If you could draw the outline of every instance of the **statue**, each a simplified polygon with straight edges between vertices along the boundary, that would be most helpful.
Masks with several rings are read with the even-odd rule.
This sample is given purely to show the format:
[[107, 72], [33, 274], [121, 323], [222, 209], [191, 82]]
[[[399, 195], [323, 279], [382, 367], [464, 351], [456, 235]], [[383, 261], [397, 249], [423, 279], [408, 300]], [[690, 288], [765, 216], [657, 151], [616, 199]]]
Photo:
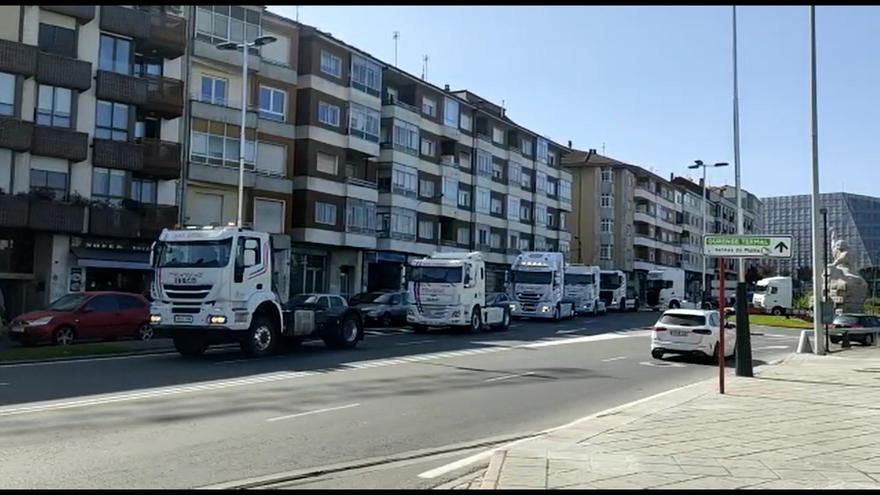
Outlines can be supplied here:
[[829, 298], [834, 304], [836, 309], [839, 309], [846, 313], [860, 313], [864, 311], [864, 304], [868, 294], [868, 284], [857, 272], [853, 258], [848, 249], [848, 245], [845, 240], [837, 238], [835, 230], [830, 228], [833, 260], [826, 268]]

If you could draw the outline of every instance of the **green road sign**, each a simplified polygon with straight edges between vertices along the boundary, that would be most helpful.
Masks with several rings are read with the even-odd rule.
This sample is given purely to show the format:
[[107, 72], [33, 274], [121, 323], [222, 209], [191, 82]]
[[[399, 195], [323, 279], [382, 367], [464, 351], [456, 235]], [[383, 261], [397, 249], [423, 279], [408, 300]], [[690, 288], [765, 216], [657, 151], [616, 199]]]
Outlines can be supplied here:
[[792, 252], [792, 237], [785, 235], [704, 235], [704, 254], [708, 256], [740, 258], [791, 258]]

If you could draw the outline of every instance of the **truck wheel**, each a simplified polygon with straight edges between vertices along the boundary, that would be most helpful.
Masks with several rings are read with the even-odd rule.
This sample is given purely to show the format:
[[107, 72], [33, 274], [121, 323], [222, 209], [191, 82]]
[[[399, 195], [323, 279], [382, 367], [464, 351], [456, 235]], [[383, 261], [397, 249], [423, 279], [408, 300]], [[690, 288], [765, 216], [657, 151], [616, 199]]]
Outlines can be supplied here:
[[779, 316], [785, 315], [784, 314], [785, 312], [783, 308], [777, 306], [772, 309], [772, 315]]
[[467, 328], [467, 332], [472, 334], [479, 333], [482, 329], [482, 325], [481, 310], [479, 307], [475, 307], [472, 312], [471, 323]]
[[173, 339], [175, 349], [183, 356], [200, 356], [206, 351], [209, 345], [204, 339], [197, 338], [189, 336], [175, 336]]
[[560, 319], [560, 315], [561, 313], [559, 304], [557, 304], [554, 310], [553, 316], [552, 318], [554, 322], [559, 321]]
[[493, 326], [493, 330], [498, 331], [506, 331], [509, 329], [510, 319], [509, 311], [506, 307], [503, 311], [502, 321], [500, 324]]
[[653, 358], [658, 360], [662, 360], [664, 353], [662, 350], [658, 349], [653, 349], [651, 352], [652, 359]]
[[250, 357], [263, 357], [274, 353], [279, 339], [278, 332], [271, 320], [263, 316], [258, 316], [253, 319], [246, 339], [240, 343], [241, 350]]
[[330, 347], [340, 349], [347, 349], [356, 347], [358, 343], [363, 337], [363, 328], [361, 322], [353, 314], [348, 314], [343, 316], [337, 328], [331, 337], [325, 338], [325, 344]]
[[423, 334], [428, 333], [428, 327], [424, 325], [417, 325], [415, 324], [411, 326], [415, 334]]
[[626, 305], [626, 299], [624, 298], [622, 298], [619, 303], [618, 311], [620, 312], [624, 312], [627, 310]]

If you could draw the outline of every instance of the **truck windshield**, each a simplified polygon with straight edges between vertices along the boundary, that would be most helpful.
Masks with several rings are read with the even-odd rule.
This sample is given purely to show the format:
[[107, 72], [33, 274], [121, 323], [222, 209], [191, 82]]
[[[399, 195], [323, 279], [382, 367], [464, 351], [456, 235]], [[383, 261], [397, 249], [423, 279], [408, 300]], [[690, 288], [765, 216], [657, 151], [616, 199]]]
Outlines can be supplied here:
[[767, 290], [768, 286], [757, 285], [754, 290], [753, 292], [757, 294], [762, 294], [767, 292]]
[[620, 277], [616, 274], [606, 274], [602, 273], [604, 274], [600, 274], [600, 284], [603, 289], [610, 290], [616, 289], [621, 286]]
[[213, 241], [173, 242], [158, 242], [156, 248], [157, 267], [162, 268], [182, 267], [193, 268], [213, 268], [224, 267], [229, 263], [232, 243], [232, 238], [223, 240]]
[[530, 284], [550, 284], [552, 279], [552, 272], [517, 271], [513, 271], [513, 283]]
[[654, 280], [647, 280], [647, 290], [660, 290], [666, 288], [672, 288], [672, 282], [656, 279]]
[[565, 281], [566, 285], [590, 285], [594, 283], [594, 274], [565, 274]]
[[413, 282], [428, 283], [462, 283], [462, 267], [441, 267], [413, 266], [409, 272], [409, 280]]

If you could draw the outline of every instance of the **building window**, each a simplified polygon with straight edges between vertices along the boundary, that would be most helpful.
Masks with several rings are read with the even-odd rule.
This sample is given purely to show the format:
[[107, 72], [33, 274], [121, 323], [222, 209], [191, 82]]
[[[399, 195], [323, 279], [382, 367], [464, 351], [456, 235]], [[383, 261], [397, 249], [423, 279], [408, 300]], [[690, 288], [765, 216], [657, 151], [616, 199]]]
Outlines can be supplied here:
[[459, 119], [460, 107], [458, 101], [448, 97], [444, 99], [444, 117], [443, 119], [444, 125], [457, 129], [459, 126]]
[[[192, 134], [191, 161], [233, 167], [238, 167], [240, 148], [238, 136], [233, 137], [194, 131]], [[256, 160], [256, 142], [245, 140], [244, 160], [247, 168], [252, 168]], [[224, 126], [224, 132], [230, 132], [230, 128]]]
[[376, 231], [376, 204], [372, 202], [354, 198], [348, 198], [346, 208], [346, 231], [367, 234], [375, 235]]
[[566, 225], [566, 213], [560, 210], [559, 215], [559, 228], [561, 229], [565, 229]]
[[527, 238], [520, 238], [519, 241], [519, 247], [520, 251], [528, 251], [530, 248], [530, 240]]
[[527, 170], [521, 170], [521, 188], [530, 190], [532, 186], [532, 179], [531, 172]]
[[97, 167], [93, 167], [92, 188], [92, 196], [101, 201], [117, 204], [121, 204], [122, 200], [127, 197], [126, 191], [127, 173], [121, 170], [109, 169]]
[[491, 198], [491, 214], [502, 215], [503, 213], [503, 203], [501, 199], [495, 198]]
[[470, 191], [465, 189], [459, 188], [458, 193], [458, 205], [464, 207], [470, 207]]
[[551, 152], [547, 154], [548, 160], [548, 164], [552, 166], [556, 166], [557, 164], [557, 155], [555, 152]]
[[536, 160], [540, 162], [546, 163], [548, 160], [549, 149], [547, 140], [542, 138], [537, 138], [537, 153]]
[[491, 249], [501, 249], [502, 245], [502, 238], [501, 234], [495, 233], [490, 233], [489, 240], [489, 245]]
[[15, 84], [16, 80], [14, 75], [12, 74], [0, 72], [0, 115], [5, 115], [10, 116], [14, 114], [15, 90]]
[[433, 117], [436, 116], [437, 105], [434, 99], [424, 96], [422, 98], [422, 113]]
[[393, 135], [395, 148], [417, 155], [419, 150], [419, 127], [404, 121], [394, 120]]
[[435, 156], [435, 148], [436, 146], [434, 141], [428, 139], [422, 138], [421, 143], [421, 154], [426, 156], [433, 157]]
[[572, 186], [570, 181], [564, 180], [559, 180], [559, 197], [564, 200], [570, 201], [572, 198], [571, 194], [572, 192], [571, 188]]
[[339, 127], [341, 110], [338, 106], [330, 104], [326, 102], [320, 101], [318, 108], [318, 118], [319, 122], [328, 125], [335, 127]]
[[484, 246], [488, 246], [489, 240], [489, 236], [490, 232], [487, 228], [483, 227], [477, 227], [477, 244], [482, 247]]
[[532, 155], [532, 151], [533, 145], [531, 139], [523, 139], [521, 142], [521, 150], [522, 154], [526, 156], [530, 156]]
[[471, 154], [465, 151], [459, 152], [459, 167], [463, 169], [470, 170], [472, 166], [471, 161]]
[[284, 177], [287, 176], [287, 146], [275, 143], [259, 142], [257, 145], [257, 153], [259, 157], [255, 165], [257, 171], [271, 175]]
[[98, 100], [97, 103], [95, 137], [102, 139], [109, 139], [121, 141], [128, 141], [129, 106], [124, 104]]
[[417, 226], [417, 216], [416, 211], [399, 208], [391, 208], [377, 214], [379, 221], [379, 233], [380, 237], [388, 237], [406, 240], [416, 240]]
[[612, 258], [613, 245], [609, 244], [601, 244], [600, 249], [600, 260], [611, 260]]
[[40, 170], [36, 169], [30, 169], [30, 187], [31, 191], [37, 191], [51, 197], [56, 200], [64, 200], [67, 196], [67, 173]]
[[334, 176], [338, 174], [338, 156], [321, 152], [317, 152], [317, 171]]
[[133, 68], [133, 73], [139, 77], [148, 76], [163, 76], [163, 71], [164, 59], [160, 56], [149, 56], [139, 53], [135, 53]]
[[540, 172], [536, 172], [536, 187], [537, 191], [542, 192], [547, 192], [547, 183], [548, 183], [546, 174]]
[[426, 198], [435, 198], [435, 183], [429, 180], [421, 179], [419, 182], [419, 196]]
[[203, 75], [201, 81], [201, 101], [224, 106], [227, 104], [227, 94], [228, 80], [211, 76], [207, 76]]
[[470, 115], [466, 113], [462, 112], [460, 115], [460, 122], [459, 127], [464, 130], [471, 131], [472, 127], [472, 119]]
[[342, 78], [342, 60], [341, 58], [322, 50], [321, 52], [320, 69], [323, 72], [337, 78]]
[[548, 211], [546, 206], [541, 204], [535, 204], [535, 220], [537, 225], [542, 225], [542, 226], [547, 224], [547, 215]]
[[131, 58], [131, 41], [103, 34], [100, 37], [99, 54], [98, 69], [102, 70], [115, 72], [123, 74], [131, 74], [132, 67]]
[[352, 56], [351, 81], [351, 86], [356, 89], [378, 97], [381, 92], [381, 70], [378, 65], [367, 60], [357, 56]]
[[493, 160], [492, 165], [492, 178], [499, 181], [503, 179], [503, 167], [502, 163], [497, 162]]
[[44, 85], [39, 85], [38, 94], [37, 117], [37, 124], [51, 126], [62, 127], [71, 128], [71, 101], [72, 93], [70, 89]]
[[469, 227], [459, 227], [457, 230], [457, 244], [470, 244], [470, 231]]
[[255, 198], [254, 205], [254, 219], [253, 223], [254, 229], [258, 231], [279, 234], [284, 232], [285, 202], [283, 201], [260, 198]]
[[493, 142], [499, 144], [503, 144], [504, 142], [504, 130], [498, 127], [493, 127]]
[[526, 222], [530, 221], [531, 217], [531, 208], [527, 205], [521, 204], [520, 207], [520, 220]]
[[613, 173], [612, 169], [608, 168], [602, 168], [601, 171], [601, 180], [602, 182], [611, 183], [613, 182]]
[[273, 88], [265, 86], [260, 86], [259, 97], [259, 117], [284, 122], [285, 120], [285, 108], [286, 92]]
[[133, 178], [131, 182], [131, 191], [130, 198], [137, 202], [147, 204], [155, 204], [157, 201], [157, 182], [153, 180]]
[[508, 196], [508, 220], [512, 220], [517, 221], [521, 218], [519, 216], [520, 208], [520, 198], [512, 196]]
[[491, 198], [491, 194], [490, 190], [482, 187], [476, 187], [476, 207], [477, 211], [488, 214], [490, 211]]
[[380, 120], [381, 116], [379, 112], [375, 110], [355, 103], [350, 103], [349, 126], [349, 133], [352, 135], [368, 141], [378, 143], [379, 139]]
[[476, 151], [477, 165], [477, 175], [487, 177], [492, 177], [493, 172], [492, 165], [492, 155], [486, 151], [477, 149]]
[[603, 193], [600, 197], [600, 207], [603, 208], [612, 208], [613, 198], [611, 194]]
[[392, 171], [392, 193], [413, 197], [417, 196], [417, 170], [413, 168], [394, 163]]
[[509, 175], [508, 180], [509, 184], [520, 184], [522, 179], [521, 178], [522, 172], [520, 163], [515, 162], [510, 162], [508, 168]]
[[336, 206], [335, 204], [320, 202], [315, 202], [315, 223], [334, 226], [336, 225]]
[[458, 188], [459, 184], [456, 178], [443, 178], [442, 189], [443, 204], [453, 205], [457, 204], [458, 192]]
[[39, 23], [38, 44], [40, 51], [51, 53], [72, 58], [77, 58], [76, 32], [75, 30], [43, 23]]
[[196, 27], [199, 38], [205, 39], [212, 44], [222, 41], [245, 42], [251, 42], [260, 36], [261, 15], [259, 11], [246, 9], [241, 6], [218, 5], [214, 6], [206, 5], [199, 5], [196, 14]]
[[551, 214], [548, 210], [547, 217], [547, 226], [552, 228], [556, 228], [557, 226], [555, 222], [555, 216], [552, 212]]
[[613, 219], [607, 218], [603, 218], [600, 222], [600, 232], [607, 233], [613, 232]]
[[426, 221], [422, 220], [424, 221], [419, 221], [419, 231], [418, 233], [419, 237], [428, 240], [434, 240], [434, 223], [430, 221]]

